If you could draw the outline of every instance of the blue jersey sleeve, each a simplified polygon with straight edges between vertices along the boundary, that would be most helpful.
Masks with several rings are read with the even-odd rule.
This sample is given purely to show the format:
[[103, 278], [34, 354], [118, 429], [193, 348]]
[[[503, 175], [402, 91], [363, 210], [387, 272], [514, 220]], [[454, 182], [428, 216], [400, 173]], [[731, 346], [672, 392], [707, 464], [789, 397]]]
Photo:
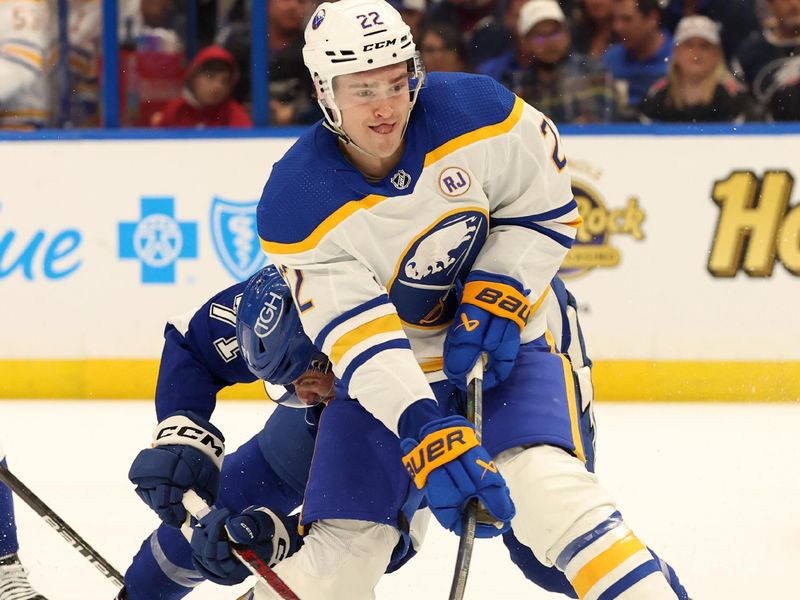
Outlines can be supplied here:
[[248, 383], [256, 380], [241, 356], [236, 337], [236, 312], [241, 295], [247, 282], [240, 282], [216, 294], [191, 315], [171, 320], [165, 330], [165, 342], [161, 359], [156, 390], [156, 410], [159, 421], [177, 410], [190, 410], [209, 419], [215, 407], [217, 393], [225, 387], [238, 383]]

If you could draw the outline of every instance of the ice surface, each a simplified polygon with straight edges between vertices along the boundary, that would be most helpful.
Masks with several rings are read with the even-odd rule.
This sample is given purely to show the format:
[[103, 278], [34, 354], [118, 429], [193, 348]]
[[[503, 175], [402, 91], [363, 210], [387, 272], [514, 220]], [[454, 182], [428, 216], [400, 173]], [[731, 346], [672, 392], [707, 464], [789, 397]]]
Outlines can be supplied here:
[[[660, 404], [604, 403], [596, 407], [598, 426], [598, 471], [602, 484], [616, 496], [624, 515], [642, 539], [675, 566], [695, 600], [766, 600], [796, 597], [794, 575], [800, 556], [800, 477], [800, 404], [742, 405], [714, 404]], [[155, 418], [151, 402], [60, 401], [56, 402], [0, 401], [0, 435], [13, 472], [121, 571], [157, 522], [155, 517], [136, 496], [125, 475], [132, 459], [149, 441]], [[53, 600], [112, 600], [115, 588], [19, 499], [16, 504], [23, 559], [39, 589]], [[379, 600], [440, 599], [447, 598], [457, 545], [457, 539], [433, 523], [421, 553], [397, 573], [384, 577], [378, 588]], [[501, 541], [477, 540], [466, 599], [531, 600], [559, 597], [539, 591], [522, 577], [509, 560]], [[255, 402], [223, 402], [214, 417], [233, 449], [248, 439], [268, 414], [269, 406]], [[224, 588], [206, 582], [188, 597], [194, 600], [233, 600], [248, 587]]]

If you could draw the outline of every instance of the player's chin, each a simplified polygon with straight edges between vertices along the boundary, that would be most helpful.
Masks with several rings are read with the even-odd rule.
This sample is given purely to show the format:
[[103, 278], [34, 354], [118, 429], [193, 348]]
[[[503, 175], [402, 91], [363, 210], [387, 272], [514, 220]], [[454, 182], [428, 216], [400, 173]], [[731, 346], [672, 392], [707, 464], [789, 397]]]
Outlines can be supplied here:
[[372, 154], [382, 159], [389, 158], [394, 155], [400, 145], [401, 141], [399, 137], [395, 140], [394, 136], [391, 138], [387, 138], [374, 141], [372, 145]]

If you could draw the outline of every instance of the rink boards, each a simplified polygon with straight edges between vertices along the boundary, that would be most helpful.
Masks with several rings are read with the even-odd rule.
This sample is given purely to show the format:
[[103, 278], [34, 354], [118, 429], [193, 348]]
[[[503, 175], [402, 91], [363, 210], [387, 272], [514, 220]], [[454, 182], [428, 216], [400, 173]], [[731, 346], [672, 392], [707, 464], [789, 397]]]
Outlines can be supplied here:
[[[767, 129], [734, 134], [692, 135], [660, 130], [658, 136], [623, 130], [612, 135], [585, 135], [566, 130], [563, 141], [570, 163], [574, 191], [585, 223], [561, 273], [579, 301], [590, 356], [595, 360], [597, 397], [607, 399], [767, 401], [800, 398], [800, 320], [796, 316], [800, 288], [800, 194], [793, 179], [800, 168], [800, 132]], [[214, 292], [249, 275], [269, 260], [260, 253], [255, 227], [255, 206], [272, 165], [291, 144], [294, 138], [190, 136], [159, 140], [133, 134], [127, 139], [0, 141], [0, 288], [3, 300], [0, 325], [5, 341], [0, 350], [0, 398], [139, 398], [152, 396], [165, 319], [193, 309]], [[228, 392], [231, 397], [264, 397], [258, 385]]]

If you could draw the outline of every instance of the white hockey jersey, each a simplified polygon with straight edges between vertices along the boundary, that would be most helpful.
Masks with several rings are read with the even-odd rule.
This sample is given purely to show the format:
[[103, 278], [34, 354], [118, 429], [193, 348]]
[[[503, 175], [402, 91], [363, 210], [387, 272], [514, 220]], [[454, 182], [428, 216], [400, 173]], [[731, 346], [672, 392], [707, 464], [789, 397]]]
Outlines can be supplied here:
[[0, 129], [29, 129], [49, 125], [51, 121], [51, 104], [52, 100], [49, 77], [55, 61], [55, 40], [57, 36], [55, 0], [3, 0], [0, 4]]
[[557, 129], [544, 115], [489, 78], [455, 73], [433, 73], [423, 88], [410, 118], [404, 153], [398, 165], [384, 180], [371, 184], [345, 159], [333, 134], [318, 124], [301, 137], [273, 169], [258, 207], [258, 226], [263, 248], [275, 264], [283, 265], [307, 334], [332, 360], [336, 375], [370, 412], [396, 433], [399, 415], [416, 400], [434, 397], [429, 382], [443, 379], [442, 364], [443, 342], [458, 303], [455, 284], [474, 269], [511, 276], [530, 290], [531, 315], [521, 337], [524, 344], [545, 332], [543, 302], [548, 302], [547, 288], [573, 241], [580, 220]]

